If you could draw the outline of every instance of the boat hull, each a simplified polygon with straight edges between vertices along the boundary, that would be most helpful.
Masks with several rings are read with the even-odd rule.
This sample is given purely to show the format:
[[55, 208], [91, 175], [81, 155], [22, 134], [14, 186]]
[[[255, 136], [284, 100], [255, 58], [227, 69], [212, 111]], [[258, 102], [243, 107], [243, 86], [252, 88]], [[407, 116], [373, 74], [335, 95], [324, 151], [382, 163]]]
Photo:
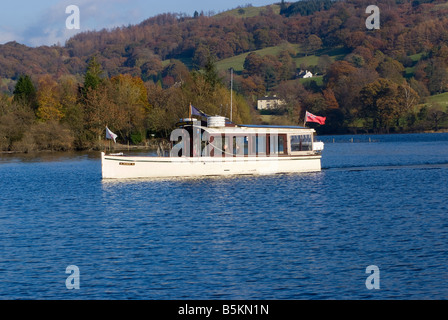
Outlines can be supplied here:
[[103, 179], [126, 179], [149, 178], [190, 177], [215, 176], [246, 175], [261, 175], [281, 173], [310, 172], [321, 171], [321, 155], [308, 155], [289, 157], [225, 157], [221, 158], [207, 157], [190, 158], [182, 157], [178, 158], [115, 156], [102, 153], [101, 158]]

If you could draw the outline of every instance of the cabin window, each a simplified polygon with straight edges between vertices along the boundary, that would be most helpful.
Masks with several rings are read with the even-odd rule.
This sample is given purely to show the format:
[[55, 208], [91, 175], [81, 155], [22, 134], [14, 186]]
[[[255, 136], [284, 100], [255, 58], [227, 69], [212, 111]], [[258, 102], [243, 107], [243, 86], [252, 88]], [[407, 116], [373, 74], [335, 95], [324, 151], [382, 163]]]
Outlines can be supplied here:
[[286, 137], [285, 135], [281, 135], [278, 137], [279, 141], [279, 146], [278, 150], [279, 154], [285, 154], [286, 152]]
[[244, 156], [248, 155], [249, 147], [248, 148], [248, 143], [249, 141], [247, 136], [236, 136], [234, 137], [233, 138], [233, 154], [236, 156]]
[[296, 135], [290, 136], [291, 151], [293, 152], [298, 151], [311, 151], [312, 149], [312, 136], [309, 134], [305, 134], [301, 135]]
[[270, 154], [272, 155], [277, 154], [281, 155], [286, 153], [286, 145], [285, 147], [286, 141], [286, 136], [284, 135], [272, 135], [271, 133], [269, 140], [269, 146]]
[[247, 156], [248, 156], [249, 152], [249, 138], [248, 136], [244, 136], [244, 155]]
[[266, 155], [266, 135], [259, 135], [255, 136], [251, 136], [251, 154], [254, 155]]
[[218, 157], [220, 157], [233, 156], [232, 145], [233, 147], [233, 142], [232, 137], [228, 136], [224, 136], [218, 135], [213, 137], [213, 141], [212, 145], [213, 149], [213, 156]]
[[222, 145], [223, 155], [226, 156], [232, 156], [233, 154], [232, 149], [233, 142], [229, 136], [223, 136], [222, 139]]

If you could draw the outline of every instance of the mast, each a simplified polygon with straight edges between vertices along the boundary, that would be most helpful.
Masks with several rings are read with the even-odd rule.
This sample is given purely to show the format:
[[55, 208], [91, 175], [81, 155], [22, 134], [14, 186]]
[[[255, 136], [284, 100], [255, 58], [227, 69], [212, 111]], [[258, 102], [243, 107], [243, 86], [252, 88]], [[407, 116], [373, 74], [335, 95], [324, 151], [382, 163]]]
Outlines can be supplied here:
[[233, 68], [231, 68], [231, 95], [230, 112], [230, 121], [232, 122], [233, 105]]

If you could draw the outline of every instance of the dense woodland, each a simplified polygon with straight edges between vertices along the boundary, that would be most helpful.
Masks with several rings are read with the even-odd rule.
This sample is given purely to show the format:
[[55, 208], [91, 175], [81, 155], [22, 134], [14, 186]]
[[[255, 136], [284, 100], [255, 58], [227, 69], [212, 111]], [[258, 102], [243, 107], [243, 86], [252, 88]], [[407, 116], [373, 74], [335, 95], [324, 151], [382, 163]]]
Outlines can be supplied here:
[[[302, 124], [305, 110], [327, 117], [327, 125], [316, 127], [322, 134], [354, 132], [409, 132], [447, 128], [447, 105], [428, 99], [448, 91], [448, 2], [433, 0], [387, 0], [377, 4], [381, 11], [380, 30], [367, 30], [365, 22], [368, 15], [365, 11], [372, 1], [356, 0], [339, 1], [323, 0], [305, 0], [293, 3], [283, 2], [255, 10], [250, 5], [214, 15], [196, 11], [192, 16], [171, 13], [154, 16], [137, 25], [77, 34], [63, 45], [32, 48], [13, 42], [0, 46], [0, 150], [7, 151], [59, 150], [98, 148], [101, 143], [106, 125], [119, 135], [119, 142], [141, 144], [153, 137], [167, 137], [179, 118], [187, 116], [189, 103], [209, 114], [219, 114], [229, 117], [230, 91], [228, 70], [217, 68], [222, 60], [243, 56], [243, 69], [235, 73], [234, 88], [233, 120], [237, 123], [260, 123], [266, 120], [255, 109], [257, 97], [276, 94], [287, 102], [270, 120], [280, 124]], [[320, 76], [307, 82], [297, 77], [298, 71], [308, 69]]]

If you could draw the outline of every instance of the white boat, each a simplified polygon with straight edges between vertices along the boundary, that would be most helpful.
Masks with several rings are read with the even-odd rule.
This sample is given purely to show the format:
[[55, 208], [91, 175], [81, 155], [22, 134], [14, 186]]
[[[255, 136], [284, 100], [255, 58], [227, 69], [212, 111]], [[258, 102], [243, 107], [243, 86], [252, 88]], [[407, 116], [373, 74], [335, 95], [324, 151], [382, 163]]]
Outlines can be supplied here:
[[241, 175], [257, 175], [283, 173], [314, 172], [321, 170], [321, 153], [324, 147], [323, 143], [314, 141], [315, 135], [315, 130], [310, 128], [294, 126], [237, 125], [228, 122], [222, 117], [210, 117], [207, 122], [189, 118], [178, 123], [178, 128], [171, 134], [172, 148], [169, 156], [164, 157], [138, 156], [128, 156], [121, 154], [106, 154], [102, 152], [101, 158], [103, 179], [165, 178], [170, 177], [191, 177]]

